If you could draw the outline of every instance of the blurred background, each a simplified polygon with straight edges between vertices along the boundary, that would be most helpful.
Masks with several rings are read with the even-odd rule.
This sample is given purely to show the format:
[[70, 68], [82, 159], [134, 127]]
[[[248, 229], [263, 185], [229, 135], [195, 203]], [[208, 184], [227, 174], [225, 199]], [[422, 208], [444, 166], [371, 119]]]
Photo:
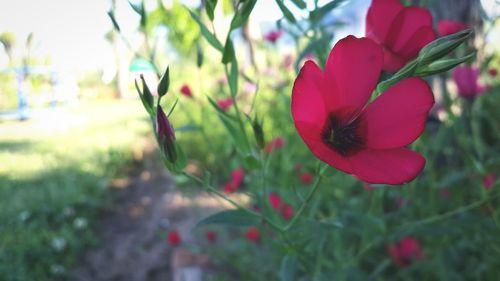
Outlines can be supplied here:
[[[78, 1], [56, 0], [0, 0], [0, 280], [179, 280], [181, 272], [191, 280], [232, 280], [279, 280], [280, 257], [287, 251], [262, 229], [257, 240], [246, 228], [192, 228], [200, 218], [228, 206], [201, 191], [184, 177], [169, 175], [161, 164], [148, 117], [138, 98], [134, 83], [142, 74], [151, 89], [156, 89], [159, 76], [169, 64], [171, 75], [168, 106], [179, 100], [172, 119], [179, 141], [188, 155], [188, 170], [199, 175], [208, 169], [221, 190], [238, 169], [245, 169], [242, 191], [230, 195], [246, 204], [256, 204], [244, 191], [254, 189], [259, 177], [248, 163], [243, 163], [206, 98], [210, 97], [219, 104], [230, 96], [219, 54], [207, 43], [187, 9], [203, 15], [202, 19], [223, 41], [237, 1], [218, 0], [213, 23], [208, 22], [201, 0], [98, 0]], [[435, 25], [443, 18], [460, 22], [474, 30], [476, 34], [458, 54], [471, 49], [477, 52], [470, 65], [480, 70], [479, 83], [486, 88], [472, 103], [464, 105], [451, 72], [428, 79], [439, 102], [428, 123], [428, 131], [413, 147], [426, 156], [428, 166], [421, 177], [403, 188], [382, 188], [373, 190], [355, 179], [332, 170], [320, 197], [312, 207], [324, 218], [343, 226], [344, 234], [330, 233], [321, 226], [317, 237], [301, 237], [308, 243], [324, 243], [319, 248], [336, 249], [320, 255], [331, 255], [336, 265], [322, 264], [311, 279], [285, 279], [290, 280], [328, 280], [335, 273], [339, 280], [495, 280], [500, 272], [500, 242], [498, 201], [487, 201], [499, 171], [500, 81], [497, 72], [500, 67], [500, 2], [496, 0], [416, 0], [403, 2], [428, 7], [433, 14]], [[291, 88], [304, 59], [313, 59], [322, 65], [333, 43], [349, 34], [363, 37], [368, 0], [334, 1], [340, 4], [315, 18], [311, 12], [332, 2], [308, 0], [304, 9], [285, 1], [298, 23], [288, 23], [276, 1], [258, 1], [246, 25], [232, 33], [241, 74], [238, 103], [244, 112], [256, 112], [264, 119], [265, 151], [274, 155], [270, 165], [271, 189], [294, 206], [294, 189], [307, 189], [313, 180], [315, 161], [296, 134], [289, 112]], [[398, 269], [387, 252], [387, 245], [409, 234], [420, 237], [428, 258], [411, 268]], [[465, 206], [462, 217], [447, 216], [436, 226], [400, 228], [403, 222], [459, 210]], [[171, 233], [178, 233], [183, 246], [179, 248]], [[467, 207], [482, 199], [480, 210]], [[339, 249], [342, 243], [353, 246], [351, 250]], [[112, 13], [120, 30], [114, 26], [108, 13]]]

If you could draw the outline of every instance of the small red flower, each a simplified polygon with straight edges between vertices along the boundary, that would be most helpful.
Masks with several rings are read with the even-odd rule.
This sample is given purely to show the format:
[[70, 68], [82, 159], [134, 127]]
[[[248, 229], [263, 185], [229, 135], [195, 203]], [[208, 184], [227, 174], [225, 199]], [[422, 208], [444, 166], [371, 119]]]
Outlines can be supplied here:
[[270, 141], [269, 141], [265, 148], [266, 152], [270, 153], [274, 150], [283, 147], [285, 142], [283, 137], [278, 137], [274, 139]]
[[233, 104], [233, 101], [231, 97], [230, 97], [226, 99], [221, 99], [216, 102], [217, 106], [223, 111], [227, 111]]
[[260, 240], [260, 232], [258, 228], [256, 227], [249, 227], [245, 235], [248, 241], [256, 242]]
[[245, 174], [245, 172], [243, 168], [238, 168], [240, 169], [236, 169], [231, 172], [231, 183], [237, 188], [239, 188], [243, 182]]
[[423, 259], [424, 255], [419, 241], [414, 238], [410, 236], [405, 237], [396, 244], [389, 245], [388, 250], [389, 254], [392, 258], [396, 265], [403, 267], [410, 265], [414, 261]]
[[235, 192], [237, 188], [234, 185], [231, 181], [226, 183], [225, 183], [223, 187], [225, 193], [228, 194]]
[[303, 66], [293, 86], [291, 110], [296, 129], [303, 140], [315, 156], [333, 167], [353, 175], [367, 183], [400, 184], [411, 181], [418, 175], [425, 165], [425, 159], [419, 154], [404, 147], [419, 137], [424, 130], [428, 112], [434, 103], [432, 91], [424, 80], [413, 77], [402, 80], [383, 93], [370, 104], [366, 105], [378, 81], [383, 61], [382, 49], [370, 39], [348, 36], [337, 43], [332, 49], [323, 72], [314, 62], [309, 61]]
[[437, 27], [438, 31], [441, 36], [445, 36], [453, 34], [465, 29], [469, 27], [465, 24], [461, 22], [452, 20], [440, 20], [437, 25]]
[[287, 220], [288, 220], [292, 218], [294, 214], [294, 210], [293, 206], [292, 206], [288, 204], [283, 204], [281, 208], [280, 207], [280, 212], [284, 219]]
[[411, 60], [416, 57], [420, 49], [435, 39], [436, 35], [432, 27], [432, 15], [427, 9], [415, 6], [406, 7], [401, 4], [399, 0], [373, 0], [366, 17], [366, 37], [372, 39], [383, 47], [384, 55], [384, 64], [383, 69], [391, 72], [395, 72]]
[[468, 99], [473, 99], [477, 96], [483, 94], [487, 89], [487, 87], [479, 83], [480, 72], [479, 68], [467, 66], [468, 65], [463, 65], [455, 68], [452, 75], [454, 81], [458, 89], [458, 94], [462, 97]]
[[494, 68], [490, 68], [489, 70], [488, 68], [488, 73], [491, 77], [495, 78], [498, 74], [498, 70]]
[[483, 179], [483, 184], [484, 188], [488, 190], [491, 189], [496, 180], [497, 177], [496, 176], [494, 173], [490, 173], [486, 175], [485, 176]]
[[217, 236], [215, 232], [213, 231], [210, 231], [206, 232], [206, 237], [208, 242], [213, 243], [215, 243], [217, 238]]
[[281, 197], [275, 193], [274, 192], [270, 192], [272, 193], [269, 193], [268, 198], [269, 201], [271, 206], [275, 209], [279, 209], [281, 205]]
[[185, 96], [191, 98], [193, 97], [192, 91], [190, 87], [186, 84], [185, 84], [180, 88], [180, 92]]
[[167, 239], [168, 243], [172, 246], [176, 246], [180, 244], [182, 240], [180, 235], [177, 231], [173, 230], [175, 231], [170, 231], [167, 236]]
[[283, 30], [279, 29], [281, 30], [274, 30], [267, 33], [264, 37], [265, 40], [272, 43], [276, 43], [277, 40], [282, 36], [283, 32]]
[[303, 184], [307, 185], [311, 184], [314, 178], [314, 176], [310, 173], [306, 172], [302, 174], [301, 173], [300, 180]]

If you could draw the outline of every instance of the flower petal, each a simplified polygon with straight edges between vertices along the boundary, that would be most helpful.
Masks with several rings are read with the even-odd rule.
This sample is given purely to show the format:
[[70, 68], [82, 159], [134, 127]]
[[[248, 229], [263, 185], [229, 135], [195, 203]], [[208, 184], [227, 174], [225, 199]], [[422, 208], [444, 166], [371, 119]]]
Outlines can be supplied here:
[[[424, 27], [428, 27], [432, 28], [432, 16], [428, 10], [424, 8], [415, 6], [409, 6], [411, 7], [406, 7], [400, 11], [392, 23], [388, 33], [384, 44], [394, 51], [401, 51], [406, 44], [415, 34], [420, 28]], [[424, 43], [425, 45], [431, 41]], [[427, 37], [422, 38], [427, 40]]]
[[357, 38], [353, 36], [348, 36], [337, 43], [332, 49], [325, 67], [325, 81], [329, 82], [328, 92], [325, 92], [325, 99], [327, 103], [327, 109], [331, 112], [340, 110], [345, 111], [346, 109], [355, 114], [359, 112], [365, 105], [372, 93], [378, 81], [383, 63], [383, 53], [380, 46], [370, 39], [366, 38]]
[[425, 165], [425, 159], [419, 154], [411, 150], [404, 148], [399, 148], [395, 149], [381, 150], [369, 149], [363, 150], [349, 157], [349, 159], [352, 169], [354, 175], [365, 182], [373, 184], [393, 184], [391, 185], [401, 184], [412, 181], [422, 170]]
[[396, 84], [383, 93], [370, 104], [362, 114], [363, 126], [366, 131], [366, 146], [375, 149], [385, 149], [402, 147], [411, 143], [424, 131], [427, 115], [434, 103], [434, 98], [431, 90], [428, 84], [422, 79], [413, 77], [401, 81]]
[[[323, 79], [323, 74], [320, 68], [312, 61], [307, 61], [304, 65], [295, 81], [292, 92], [292, 100], [291, 105], [292, 115], [295, 123], [299, 122], [316, 123], [322, 124], [326, 119], [325, 104], [322, 91]], [[298, 134], [301, 134], [300, 129]]]
[[365, 31], [366, 37], [370, 38], [374, 40], [379, 43], [383, 42], [387, 36], [393, 20], [394, 20], [397, 15], [404, 7], [399, 0], [373, 0], [371, 5], [368, 10], [366, 20], [366, 24]]
[[436, 39], [436, 35], [432, 27], [424, 26], [417, 30], [409, 40], [400, 48], [393, 51], [399, 54], [399, 55], [407, 60], [410, 60], [417, 56], [418, 52], [426, 45]]

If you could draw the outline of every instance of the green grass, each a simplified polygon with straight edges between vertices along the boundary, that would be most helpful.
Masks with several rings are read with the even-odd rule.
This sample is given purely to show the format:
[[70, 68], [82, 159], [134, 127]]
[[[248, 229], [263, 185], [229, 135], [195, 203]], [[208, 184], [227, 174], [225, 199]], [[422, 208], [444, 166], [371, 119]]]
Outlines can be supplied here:
[[113, 101], [89, 104], [81, 104], [74, 108], [58, 109], [26, 122], [0, 123], [0, 280], [10, 281], [17, 280], [59, 280], [64, 278], [84, 248], [96, 242], [92, 230], [100, 208], [105, 204], [107, 183], [112, 177], [123, 176], [124, 167], [133, 160], [133, 149], [151, 130], [139, 101]]

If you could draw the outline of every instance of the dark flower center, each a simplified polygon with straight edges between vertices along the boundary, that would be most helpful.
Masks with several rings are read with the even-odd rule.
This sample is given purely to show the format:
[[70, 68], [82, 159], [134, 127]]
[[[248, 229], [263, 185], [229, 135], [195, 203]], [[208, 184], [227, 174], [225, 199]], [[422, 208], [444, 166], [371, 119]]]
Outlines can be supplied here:
[[356, 118], [352, 121], [344, 125], [335, 115], [331, 113], [328, 117], [322, 130], [321, 137], [324, 143], [331, 148], [343, 156], [346, 156], [361, 149], [364, 145], [365, 142], [360, 133], [359, 118]]

